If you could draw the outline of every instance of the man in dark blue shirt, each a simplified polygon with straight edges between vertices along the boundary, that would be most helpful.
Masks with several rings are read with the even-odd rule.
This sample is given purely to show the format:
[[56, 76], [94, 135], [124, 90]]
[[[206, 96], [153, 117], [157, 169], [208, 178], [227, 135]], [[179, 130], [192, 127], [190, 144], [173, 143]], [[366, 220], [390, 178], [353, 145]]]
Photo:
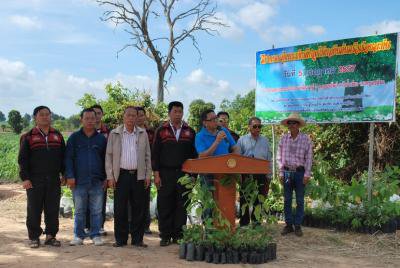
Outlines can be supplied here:
[[68, 139], [65, 156], [65, 176], [67, 179], [67, 185], [72, 189], [75, 208], [74, 231], [74, 238], [69, 245], [82, 245], [86, 235], [84, 231], [86, 219], [87, 206], [89, 205], [90, 213], [90, 237], [93, 241], [94, 245], [98, 246], [103, 245], [99, 232], [102, 224], [102, 214], [103, 194], [106, 183], [105, 166], [104, 168], [105, 158], [105, 154], [107, 142], [105, 137], [97, 132], [95, 127], [96, 119], [96, 115], [94, 109], [84, 109], [81, 113], [81, 118], [82, 128], [78, 131], [73, 133]]

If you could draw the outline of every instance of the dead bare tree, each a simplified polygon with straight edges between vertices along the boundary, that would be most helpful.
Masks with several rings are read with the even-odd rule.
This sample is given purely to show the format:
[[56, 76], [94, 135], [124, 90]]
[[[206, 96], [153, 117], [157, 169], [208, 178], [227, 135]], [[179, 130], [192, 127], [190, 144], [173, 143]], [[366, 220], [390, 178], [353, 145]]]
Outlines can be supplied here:
[[[134, 47], [146, 55], [156, 63], [158, 74], [157, 102], [164, 102], [164, 90], [167, 85], [167, 81], [165, 77], [167, 71], [176, 71], [175, 53], [179, 53], [178, 47], [184, 40], [189, 39], [199, 54], [199, 59], [201, 59], [201, 54], [195, 34], [198, 32], [204, 32], [210, 35], [218, 33], [217, 29], [221, 26], [225, 26], [216, 15], [216, 5], [210, 0], [201, 0], [185, 9], [181, 9], [188, 4], [186, 3], [178, 7], [179, 0], [144, 0], [140, 1], [126, 0], [117, 0], [113, 1], [101, 0], [96, 0], [100, 6], [105, 6], [107, 10], [103, 13], [102, 20], [106, 22], [111, 22], [117, 26], [120, 25], [126, 26], [123, 30], [130, 35], [131, 43], [125, 45], [118, 53], [129, 47]], [[157, 33], [149, 29], [150, 20], [160, 18], [162, 15], [165, 20], [167, 28], [163, 34]]]

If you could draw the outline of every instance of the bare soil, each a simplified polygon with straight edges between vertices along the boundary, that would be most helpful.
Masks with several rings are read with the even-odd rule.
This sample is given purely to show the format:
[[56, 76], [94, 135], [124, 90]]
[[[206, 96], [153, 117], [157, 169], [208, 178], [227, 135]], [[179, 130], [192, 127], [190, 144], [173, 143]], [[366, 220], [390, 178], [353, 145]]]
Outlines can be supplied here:
[[[113, 221], [107, 221], [105, 227], [108, 232], [105, 238], [106, 245], [99, 247], [92, 245], [90, 240], [85, 242], [83, 246], [72, 247], [67, 244], [73, 237], [73, 219], [60, 218], [60, 231], [57, 238], [62, 241], [62, 246], [58, 248], [43, 246], [38, 249], [30, 249], [28, 245], [27, 232], [25, 224], [26, 210], [26, 194], [19, 184], [5, 184], [0, 186], [0, 267], [154, 267], [183, 267], [189, 265], [193, 267], [208, 267], [213, 265], [202, 262], [188, 262], [178, 259], [178, 245], [160, 248], [156, 224], [152, 224], [153, 235], [145, 236], [145, 242], [150, 246], [146, 249], [136, 249], [129, 246], [122, 248], [113, 248]], [[279, 231], [283, 226], [282, 222], [276, 226], [275, 237], [278, 245], [277, 260], [261, 265], [223, 265], [223, 267], [358, 267], [400, 267], [400, 231], [395, 234], [377, 234], [371, 235], [351, 233], [339, 233], [332, 230], [326, 230], [311, 228], [303, 228], [304, 236], [300, 238], [290, 235], [283, 237], [279, 235]]]

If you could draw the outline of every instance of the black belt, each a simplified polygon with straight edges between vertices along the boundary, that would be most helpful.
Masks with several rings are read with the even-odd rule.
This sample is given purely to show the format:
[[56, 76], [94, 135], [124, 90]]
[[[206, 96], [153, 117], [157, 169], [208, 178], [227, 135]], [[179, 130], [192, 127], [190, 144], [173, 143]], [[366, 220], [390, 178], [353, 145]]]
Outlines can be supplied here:
[[305, 170], [304, 166], [292, 167], [283, 166], [285, 167], [283, 168], [285, 171], [298, 172], [304, 172]]
[[137, 172], [136, 168], [135, 170], [129, 170], [121, 168], [120, 167], [120, 172], [123, 173], [136, 174]]
[[183, 170], [182, 169], [181, 167], [160, 167], [161, 170], [176, 171], [178, 172]]

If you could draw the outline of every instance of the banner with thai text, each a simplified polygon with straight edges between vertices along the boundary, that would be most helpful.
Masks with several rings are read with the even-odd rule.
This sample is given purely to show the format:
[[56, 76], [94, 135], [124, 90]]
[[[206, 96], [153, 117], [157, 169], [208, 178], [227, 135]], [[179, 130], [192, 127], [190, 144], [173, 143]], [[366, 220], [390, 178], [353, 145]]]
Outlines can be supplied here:
[[278, 123], [285, 118], [292, 112], [299, 112], [307, 122], [326, 123], [371, 122], [386, 122], [395, 121], [396, 77], [396, 61], [398, 37], [398, 33], [339, 40], [260, 51], [256, 53], [256, 116], [260, 117], [263, 123]]

